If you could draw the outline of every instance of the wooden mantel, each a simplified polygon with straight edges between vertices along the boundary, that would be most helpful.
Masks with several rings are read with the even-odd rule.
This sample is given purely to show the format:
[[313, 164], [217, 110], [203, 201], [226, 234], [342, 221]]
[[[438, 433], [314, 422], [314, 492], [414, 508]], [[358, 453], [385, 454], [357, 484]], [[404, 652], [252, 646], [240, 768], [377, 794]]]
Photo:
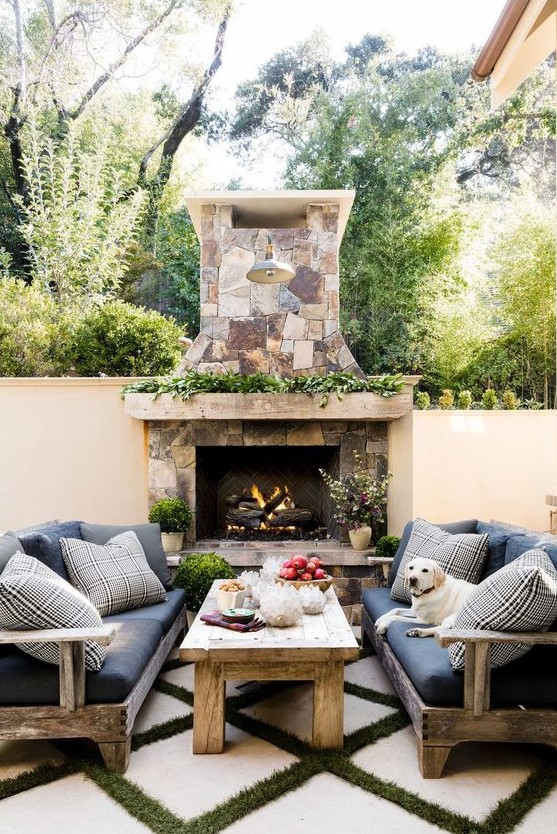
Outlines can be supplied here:
[[298, 393], [255, 393], [249, 394], [215, 393], [197, 394], [185, 401], [168, 394], [162, 394], [155, 398], [154, 394], [131, 393], [125, 394], [125, 412], [132, 417], [146, 421], [247, 420], [266, 420], [315, 421], [338, 420], [369, 421], [391, 421], [401, 417], [413, 409], [413, 389], [420, 379], [416, 376], [406, 376], [404, 380], [404, 388], [400, 393], [388, 398], [372, 393], [365, 392], [346, 394], [340, 399], [334, 393], [329, 396], [327, 404], [321, 407], [322, 395]]

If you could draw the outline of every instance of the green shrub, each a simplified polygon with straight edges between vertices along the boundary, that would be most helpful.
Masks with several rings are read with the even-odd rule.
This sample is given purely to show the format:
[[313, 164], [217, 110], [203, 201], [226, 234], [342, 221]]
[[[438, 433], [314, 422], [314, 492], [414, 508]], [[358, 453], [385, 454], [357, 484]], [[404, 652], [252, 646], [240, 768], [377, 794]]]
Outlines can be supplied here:
[[67, 370], [70, 364], [67, 355], [70, 321], [68, 317], [60, 315], [52, 296], [36, 284], [28, 285], [21, 280], [3, 275], [0, 279], [0, 376], [17, 377], [59, 376]]
[[415, 402], [418, 409], [423, 410], [427, 410], [430, 406], [430, 394], [426, 391], [417, 391], [415, 398]]
[[484, 393], [482, 396], [481, 401], [482, 408], [488, 410], [492, 410], [497, 408], [499, 404], [496, 392], [493, 389], [489, 388]]
[[234, 578], [235, 574], [229, 562], [223, 557], [213, 552], [208, 553], [194, 553], [190, 554], [182, 560], [173, 579], [173, 585], [184, 589], [186, 593], [186, 605], [189, 610], [198, 611], [211, 587], [212, 583], [217, 579], [229, 579]]
[[92, 307], [78, 324], [75, 333], [73, 365], [79, 376], [97, 376], [101, 374], [112, 376], [142, 376], [166, 374], [177, 366], [181, 353], [178, 338], [183, 334], [174, 322], [153, 311], [137, 308], [123, 301], [111, 301], [100, 307]]
[[190, 527], [192, 520], [192, 513], [189, 505], [180, 498], [176, 497], [168, 497], [155, 502], [151, 507], [149, 511], [148, 518], [149, 522], [159, 524], [162, 532], [166, 533], [179, 532], [186, 532]]
[[462, 390], [458, 395], [457, 404], [458, 408], [464, 410], [470, 409], [472, 402], [472, 393], [468, 390]]
[[443, 389], [442, 393], [438, 401], [439, 407], [444, 410], [452, 408], [454, 404], [454, 397], [453, 392], [449, 389]]
[[508, 410], [514, 410], [518, 408], [518, 402], [515, 393], [508, 389], [503, 392], [501, 403], [503, 409]]
[[382, 537], [378, 540], [375, 548], [376, 556], [383, 558], [394, 558], [400, 543], [400, 538], [396, 536], [388, 535]]

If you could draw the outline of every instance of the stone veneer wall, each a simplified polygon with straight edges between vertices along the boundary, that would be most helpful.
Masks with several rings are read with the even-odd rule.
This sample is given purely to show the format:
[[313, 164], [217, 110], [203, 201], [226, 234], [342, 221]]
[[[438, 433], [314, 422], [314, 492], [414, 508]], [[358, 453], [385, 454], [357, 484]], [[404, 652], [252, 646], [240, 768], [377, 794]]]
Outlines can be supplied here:
[[339, 447], [339, 476], [343, 477], [354, 470], [354, 451], [359, 454], [376, 478], [386, 474], [388, 444], [387, 423], [372, 421], [294, 421], [205, 420], [186, 423], [182, 421], [149, 421], [149, 504], [166, 496], [181, 496], [194, 510], [194, 520], [187, 540], [191, 545], [195, 540], [196, 472], [196, 448], [206, 446], [256, 446], [264, 453], [264, 446], [330, 446]]
[[[281, 377], [318, 374], [341, 370], [363, 374], [339, 331], [338, 204], [307, 205], [307, 228], [271, 229], [239, 229], [234, 227], [233, 206], [209, 204], [201, 208], [201, 231], [200, 332], [186, 353], [179, 368], [179, 374], [194, 367], [202, 371], [229, 371], [242, 374], [261, 372]], [[245, 275], [255, 262], [264, 260], [268, 233], [272, 240], [276, 259], [293, 265], [296, 275], [289, 283], [263, 285], [248, 280]]]

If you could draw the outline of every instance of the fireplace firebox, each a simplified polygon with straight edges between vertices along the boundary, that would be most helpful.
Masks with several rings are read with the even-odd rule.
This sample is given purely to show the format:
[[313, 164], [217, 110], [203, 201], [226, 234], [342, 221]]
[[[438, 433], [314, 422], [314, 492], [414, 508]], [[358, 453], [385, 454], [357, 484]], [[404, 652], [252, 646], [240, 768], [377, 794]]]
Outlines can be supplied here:
[[330, 496], [321, 476], [320, 468], [336, 477], [339, 470], [339, 447], [287, 447], [281, 446], [243, 447], [199, 447], [196, 458], [196, 539], [223, 538], [264, 541], [330, 538], [335, 532]]

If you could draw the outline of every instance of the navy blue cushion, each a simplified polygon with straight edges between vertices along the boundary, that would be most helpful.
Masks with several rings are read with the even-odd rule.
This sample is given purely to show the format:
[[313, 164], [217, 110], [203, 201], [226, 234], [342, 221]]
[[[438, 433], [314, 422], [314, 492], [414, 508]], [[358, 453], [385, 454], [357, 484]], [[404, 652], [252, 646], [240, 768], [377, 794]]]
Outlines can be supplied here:
[[390, 597], [390, 589], [386, 587], [365, 589], [362, 594], [362, 604], [374, 623], [382, 615], [396, 608], [410, 609], [411, 605], [394, 600]]
[[[395, 621], [388, 628], [387, 641], [425, 703], [437, 706], [463, 706], [463, 673], [454, 671], [451, 666], [447, 649], [439, 646], [434, 638], [410, 638], [405, 636], [410, 624]], [[525, 656], [497, 669], [492, 670], [492, 701], [495, 706], [508, 707], [520, 704], [527, 707], [557, 707], [557, 646], [536, 646]], [[410, 608], [389, 598], [389, 588], [374, 588], [363, 591], [363, 605], [373, 621], [394, 608]]]
[[14, 554], [22, 549], [21, 544], [16, 534], [10, 531], [0, 536], [0, 573], [1, 573], [9, 560]]
[[[115, 639], [107, 648], [105, 662], [98, 672], [86, 672], [86, 700], [90, 703], [122, 702], [138, 680], [159, 645], [162, 635], [162, 628], [156, 620], [133, 619], [125, 615], [117, 625]], [[57, 667], [34, 659], [15, 649], [0, 660], [0, 705], [34, 705], [59, 704], [59, 671]]]
[[496, 522], [489, 523], [478, 521], [476, 533], [481, 534], [489, 534], [488, 554], [481, 578], [483, 580], [505, 565], [505, 553], [508, 539], [517, 534], [504, 525]]
[[538, 548], [546, 551], [553, 564], [557, 567], [557, 538], [546, 533], [538, 533], [534, 532], [527, 535], [516, 535], [509, 538], [506, 546], [505, 555], [505, 564], [508, 564], [529, 550]]
[[[182, 589], [175, 589], [171, 591], [168, 591], [166, 601], [143, 607], [126, 611], [125, 616], [126, 621], [130, 619], [153, 620], [159, 623], [165, 635], [168, 632], [185, 604], [185, 591]], [[124, 618], [123, 613], [117, 613], [109, 616], [103, 617], [103, 623], [108, 624], [121, 622]]]
[[18, 538], [25, 553], [38, 559], [67, 581], [70, 580], [64, 562], [59, 541], [61, 537], [82, 539], [80, 521], [68, 521], [48, 527], [43, 527], [39, 530], [20, 534]]
[[[412, 520], [405, 525], [398, 548], [390, 568], [388, 580], [388, 585], [392, 586], [394, 582], [401, 562], [410, 538], [414, 521]], [[477, 519], [467, 519], [465, 520], [434, 525], [444, 531], [452, 534], [467, 533], [476, 533]]]

